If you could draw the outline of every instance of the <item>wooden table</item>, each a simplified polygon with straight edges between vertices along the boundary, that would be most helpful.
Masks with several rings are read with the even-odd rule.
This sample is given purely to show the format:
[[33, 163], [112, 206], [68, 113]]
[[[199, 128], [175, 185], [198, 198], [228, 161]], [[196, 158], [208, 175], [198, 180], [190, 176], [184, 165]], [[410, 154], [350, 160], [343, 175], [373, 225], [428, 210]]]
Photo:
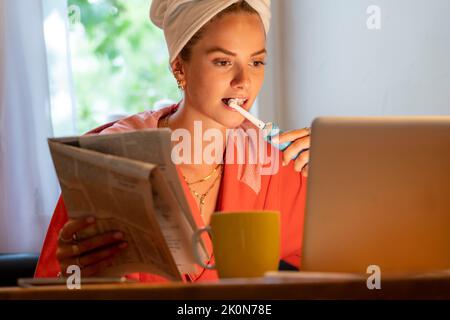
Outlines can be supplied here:
[[131, 283], [121, 284], [85, 285], [79, 290], [70, 290], [63, 286], [56, 286], [25, 288], [13, 287], [0, 289], [0, 300], [35, 299], [134, 299], [151, 299], [174, 300], [178, 299], [197, 300], [241, 300], [252, 299], [256, 300], [285, 299], [419, 299], [450, 299], [450, 276], [438, 276], [422, 278], [394, 278], [382, 279], [380, 290], [369, 290], [366, 283], [366, 279], [337, 279], [317, 278], [313, 279], [283, 278], [233, 279], [206, 283], [184, 284], [180, 283], [152, 284]]

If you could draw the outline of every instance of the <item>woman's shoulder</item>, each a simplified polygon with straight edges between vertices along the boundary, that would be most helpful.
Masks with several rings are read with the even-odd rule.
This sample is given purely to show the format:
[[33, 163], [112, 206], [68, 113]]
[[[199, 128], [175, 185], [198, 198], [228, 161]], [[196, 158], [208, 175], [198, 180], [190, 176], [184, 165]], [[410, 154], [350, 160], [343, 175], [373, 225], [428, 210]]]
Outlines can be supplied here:
[[155, 115], [156, 111], [151, 110], [148, 110], [129, 116], [128, 116], [113, 123], [109, 126], [100, 131], [99, 134], [115, 133], [120, 132], [138, 130], [148, 128], [152, 128], [156, 127], [155, 122], [157, 125], [157, 120], [155, 121]]
[[170, 112], [175, 108], [179, 106], [175, 104], [156, 110], [147, 110], [124, 118], [112, 123], [106, 127], [100, 127], [100, 130], [95, 133], [102, 134], [115, 133], [128, 131], [132, 131], [144, 129], [148, 129], [157, 128], [159, 119]]

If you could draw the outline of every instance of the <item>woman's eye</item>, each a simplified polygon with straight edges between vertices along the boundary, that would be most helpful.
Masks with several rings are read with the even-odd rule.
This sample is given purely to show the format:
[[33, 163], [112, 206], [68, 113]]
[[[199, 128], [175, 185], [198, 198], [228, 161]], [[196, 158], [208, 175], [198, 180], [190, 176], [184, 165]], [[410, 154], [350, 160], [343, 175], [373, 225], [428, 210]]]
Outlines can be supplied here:
[[265, 66], [266, 64], [266, 62], [262, 61], [256, 61], [252, 62], [253, 66], [256, 67]]
[[223, 67], [227, 66], [231, 64], [231, 62], [226, 60], [218, 60], [213, 63], [218, 66]]

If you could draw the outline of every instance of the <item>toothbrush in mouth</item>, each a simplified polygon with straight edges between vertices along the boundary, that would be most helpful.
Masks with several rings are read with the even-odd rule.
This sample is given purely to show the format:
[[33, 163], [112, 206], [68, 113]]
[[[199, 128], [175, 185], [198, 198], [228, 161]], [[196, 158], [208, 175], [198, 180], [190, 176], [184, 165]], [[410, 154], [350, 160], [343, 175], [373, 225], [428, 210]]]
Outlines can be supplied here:
[[[228, 106], [236, 110], [237, 111], [248, 120], [256, 126], [263, 132], [264, 138], [266, 141], [278, 149], [283, 151], [293, 142], [286, 142], [279, 144], [272, 142], [272, 137], [276, 136], [282, 132], [279, 127], [275, 124], [270, 122], [266, 123], [260, 120], [241, 107], [242, 99], [230, 99], [228, 102]], [[298, 156], [297, 154], [294, 159]]]

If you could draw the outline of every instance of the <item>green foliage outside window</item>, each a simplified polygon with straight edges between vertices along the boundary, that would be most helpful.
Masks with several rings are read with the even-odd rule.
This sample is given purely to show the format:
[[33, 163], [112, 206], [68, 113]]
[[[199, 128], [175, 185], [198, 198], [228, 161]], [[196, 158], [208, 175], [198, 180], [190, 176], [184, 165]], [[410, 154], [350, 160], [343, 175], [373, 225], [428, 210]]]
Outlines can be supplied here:
[[162, 31], [152, 24], [148, 17], [150, 0], [68, 0], [68, 6], [76, 6], [79, 16], [79, 21], [75, 22], [71, 18], [70, 33], [70, 45], [77, 106], [77, 128], [80, 134], [108, 121], [108, 116], [115, 114], [131, 114], [152, 108], [156, 101], [163, 99], [178, 101], [180, 97], [176, 84], [169, 70], [168, 55]]

